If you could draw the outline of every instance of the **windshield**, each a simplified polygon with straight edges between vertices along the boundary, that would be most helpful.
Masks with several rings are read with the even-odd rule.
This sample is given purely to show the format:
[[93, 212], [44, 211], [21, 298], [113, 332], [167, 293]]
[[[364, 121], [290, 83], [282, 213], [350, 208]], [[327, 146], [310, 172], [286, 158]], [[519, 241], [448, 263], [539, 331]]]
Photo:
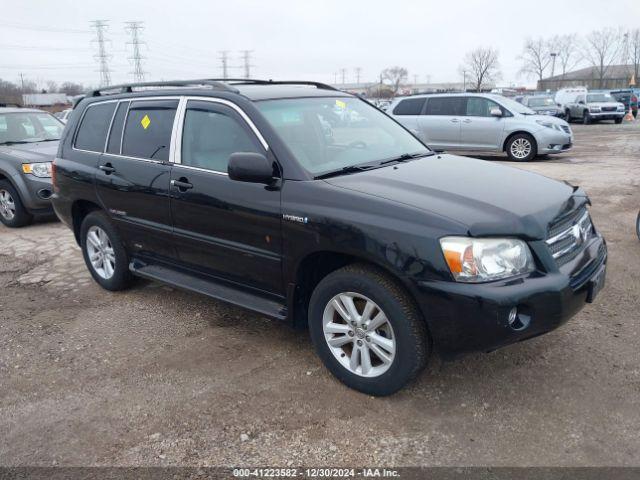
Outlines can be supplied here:
[[512, 112], [519, 113], [525, 115], [533, 115], [536, 113], [526, 106], [520, 103], [508, 98], [504, 97], [493, 97], [503, 106]]
[[369, 163], [386, 160], [408, 154], [430, 153], [425, 146], [402, 127], [378, 110], [367, 103], [356, 98], [344, 97], [304, 98], [260, 101], [256, 105], [305, 169], [316, 176], [329, 172]]
[[0, 113], [0, 144], [23, 143], [28, 143], [55, 140], [59, 140], [63, 131], [64, 125], [52, 115], [45, 112], [19, 112], [17, 113]]
[[598, 94], [591, 94], [587, 95], [587, 103], [608, 102], [615, 102], [616, 100], [609, 94], [604, 93], [600, 93]]
[[540, 107], [555, 106], [554, 100], [550, 97], [533, 97], [535, 98], [530, 98], [528, 101], [528, 105], [531, 107]]

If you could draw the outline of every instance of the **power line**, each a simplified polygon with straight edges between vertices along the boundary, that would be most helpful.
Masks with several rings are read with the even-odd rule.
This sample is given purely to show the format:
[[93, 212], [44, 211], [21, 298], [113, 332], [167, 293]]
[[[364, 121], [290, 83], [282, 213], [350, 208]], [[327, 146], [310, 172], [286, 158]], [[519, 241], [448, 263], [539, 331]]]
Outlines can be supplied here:
[[99, 70], [100, 74], [100, 86], [109, 86], [111, 82], [110, 72], [108, 64], [110, 57], [106, 52], [105, 45], [106, 41], [105, 36], [105, 32], [108, 27], [108, 21], [96, 20], [91, 22], [91, 26], [95, 29], [96, 37], [94, 41], [97, 42], [98, 48], [98, 53], [94, 56], [98, 61], [100, 66]]
[[125, 30], [131, 35], [131, 40], [126, 44], [132, 45], [133, 51], [132, 56], [128, 59], [133, 62], [134, 69], [132, 73], [135, 81], [138, 82], [144, 82], [145, 78], [145, 73], [142, 66], [142, 61], [144, 57], [141, 54], [140, 49], [140, 45], [145, 44], [140, 38], [141, 32], [144, 29], [143, 22], [133, 21], [125, 22]]

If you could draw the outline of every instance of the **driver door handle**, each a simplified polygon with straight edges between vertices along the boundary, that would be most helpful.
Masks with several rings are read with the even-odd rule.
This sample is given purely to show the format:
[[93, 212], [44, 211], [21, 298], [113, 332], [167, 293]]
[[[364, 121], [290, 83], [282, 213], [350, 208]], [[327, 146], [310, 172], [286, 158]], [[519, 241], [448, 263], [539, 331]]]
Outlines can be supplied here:
[[109, 163], [106, 163], [108, 164], [98, 166], [100, 167], [98, 168], [103, 171], [108, 175], [113, 173], [117, 170]]
[[470, 119], [466, 119], [462, 121], [465, 123], [470, 123], [473, 121]]
[[460, 121], [456, 118], [454, 118], [449, 121], [453, 123], [457, 123]]

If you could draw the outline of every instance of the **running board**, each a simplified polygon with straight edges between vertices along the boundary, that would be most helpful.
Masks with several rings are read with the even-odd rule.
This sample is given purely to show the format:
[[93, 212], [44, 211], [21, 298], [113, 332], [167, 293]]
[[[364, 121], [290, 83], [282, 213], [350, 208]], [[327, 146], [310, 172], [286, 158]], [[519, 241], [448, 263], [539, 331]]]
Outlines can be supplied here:
[[285, 305], [276, 301], [218, 282], [159, 265], [148, 265], [135, 260], [130, 263], [129, 268], [134, 275], [167, 284], [184, 290], [196, 292], [215, 299], [252, 310], [273, 318], [283, 320], [287, 319], [287, 309]]

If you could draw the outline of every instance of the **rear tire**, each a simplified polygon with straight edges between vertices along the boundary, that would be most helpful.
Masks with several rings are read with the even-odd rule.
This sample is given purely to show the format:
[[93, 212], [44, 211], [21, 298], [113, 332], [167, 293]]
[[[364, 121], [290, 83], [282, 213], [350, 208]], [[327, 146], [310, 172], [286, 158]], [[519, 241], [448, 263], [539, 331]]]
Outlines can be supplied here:
[[111, 291], [117, 291], [125, 289], [131, 285], [133, 277], [129, 270], [129, 258], [123, 243], [117, 231], [112, 224], [108, 216], [103, 211], [93, 211], [86, 216], [81, 225], [80, 236], [82, 253], [86, 264], [94, 280], [104, 288]]
[[639, 239], [640, 241], [640, 212], [639, 212], [637, 217], [636, 224], [636, 232]]
[[506, 152], [510, 160], [524, 162], [534, 159], [537, 154], [537, 144], [535, 140], [531, 135], [524, 133], [519, 133], [510, 138], [506, 146]]
[[33, 215], [29, 213], [22, 203], [20, 196], [12, 184], [5, 180], [0, 180], [0, 221], [6, 226], [10, 228], [19, 228], [31, 224], [33, 220]]
[[318, 284], [311, 297], [308, 318], [311, 337], [318, 355], [331, 373], [347, 386], [370, 395], [383, 396], [395, 393], [417, 376], [426, 364], [430, 351], [430, 341], [425, 323], [413, 301], [398, 282], [387, 274], [367, 265], [353, 264], [331, 273]]

